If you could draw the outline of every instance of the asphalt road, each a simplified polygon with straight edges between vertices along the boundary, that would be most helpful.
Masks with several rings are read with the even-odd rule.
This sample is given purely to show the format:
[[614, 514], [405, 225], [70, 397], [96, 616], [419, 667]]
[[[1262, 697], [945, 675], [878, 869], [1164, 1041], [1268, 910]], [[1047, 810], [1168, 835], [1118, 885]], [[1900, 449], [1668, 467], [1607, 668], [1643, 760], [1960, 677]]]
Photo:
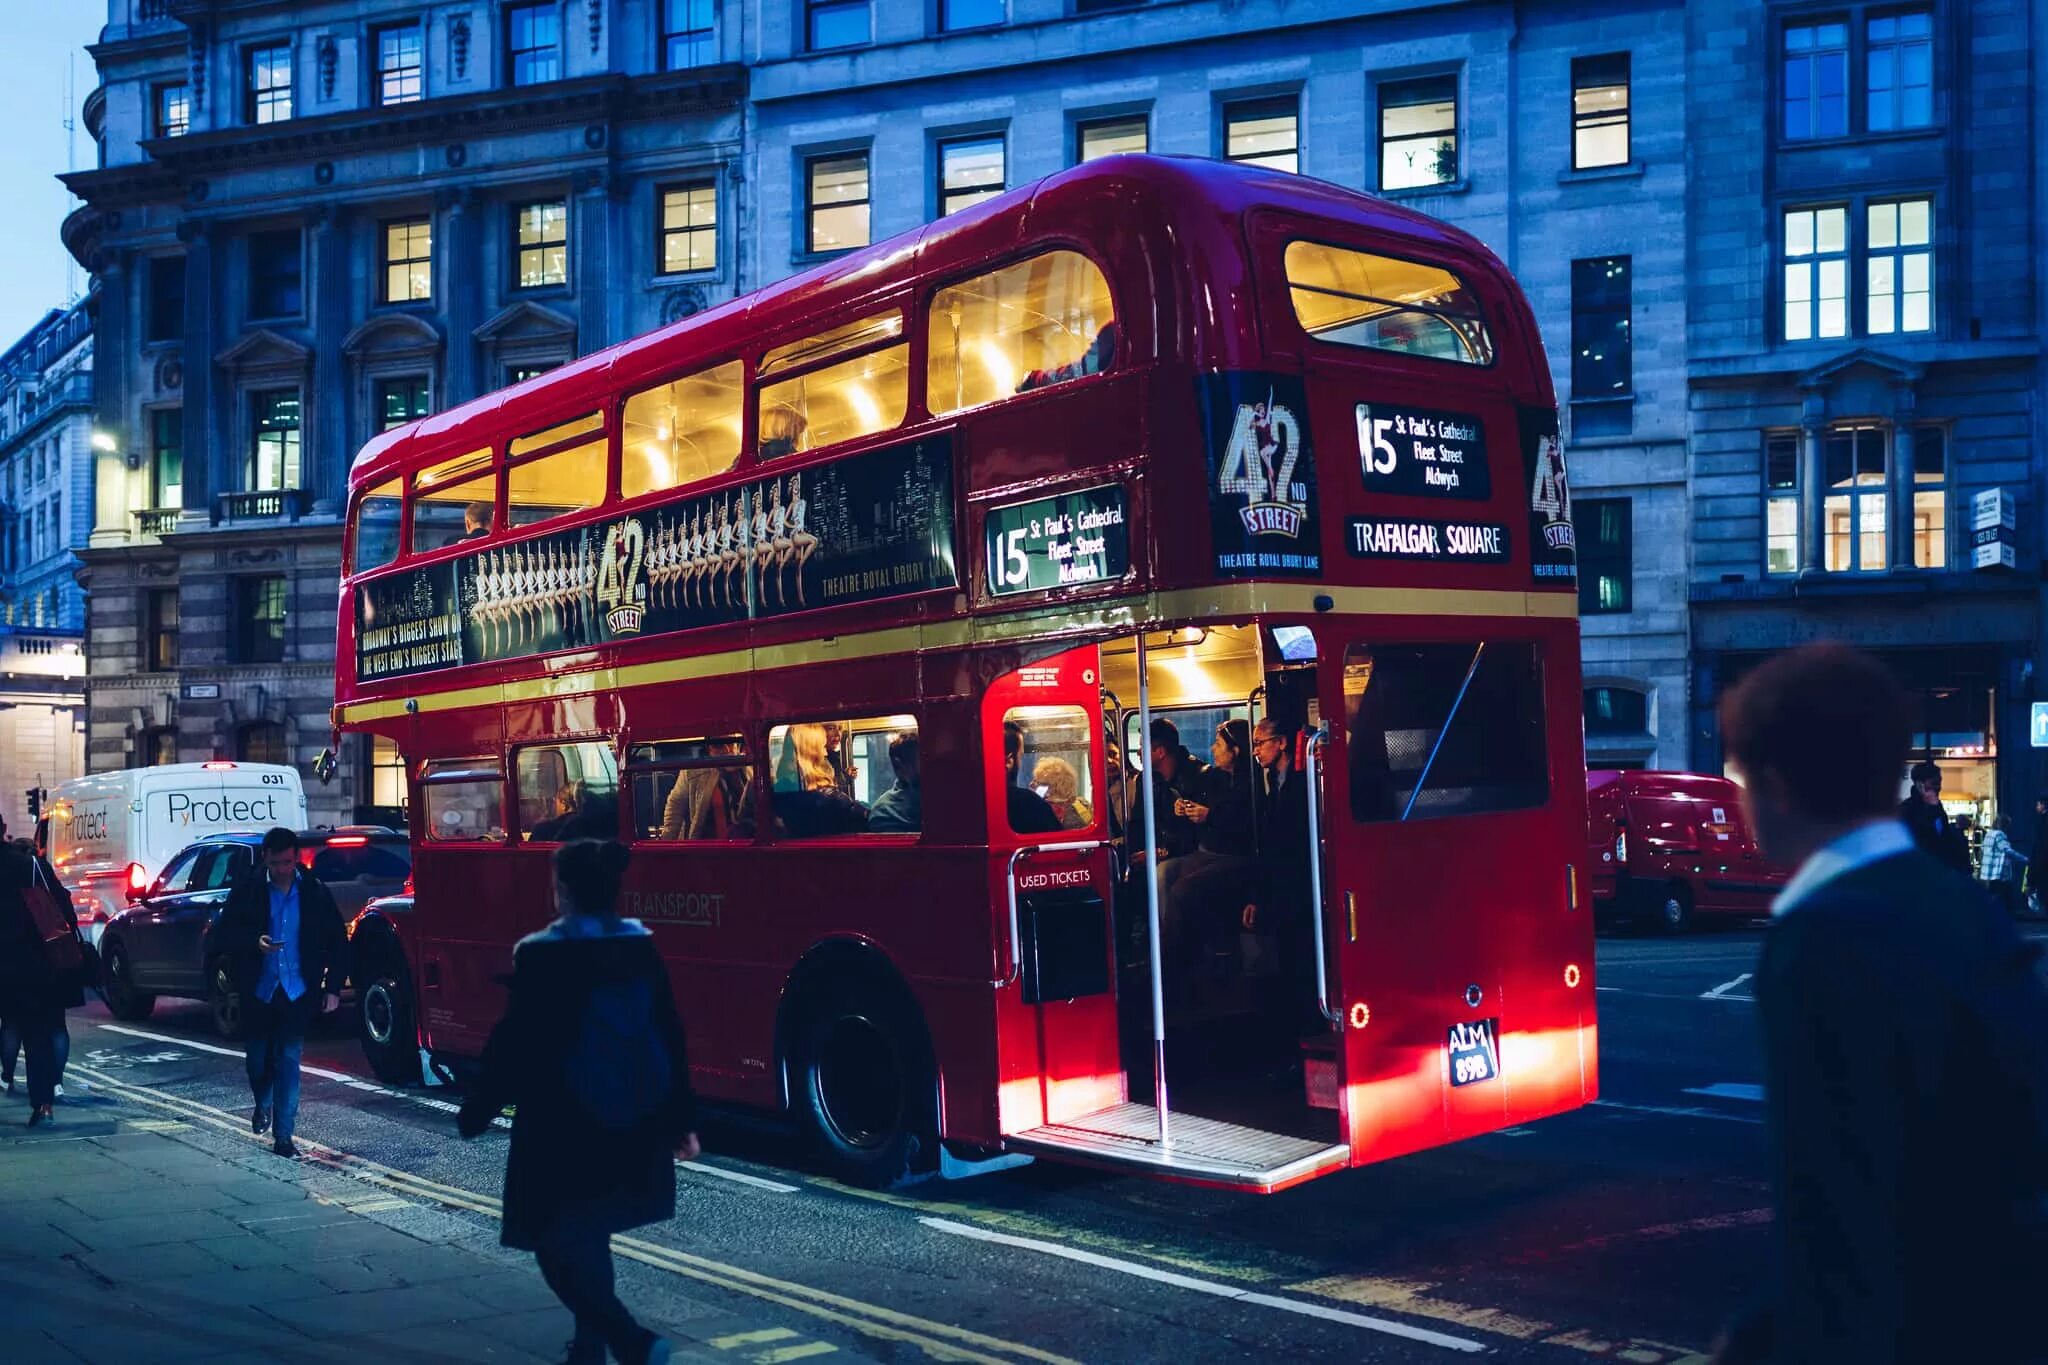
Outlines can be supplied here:
[[[644, 1232], [622, 1291], [655, 1322], [740, 1324], [719, 1350], [766, 1365], [814, 1357], [1023, 1361], [1444, 1360], [1476, 1352], [1512, 1362], [1611, 1360], [1653, 1365], [1699, 1359], [1722, 1316], [1752, 1290], [1769, 1232], [1755, 1007], [1748, 983], [1761, 935], [1747, 928], [1682, 938], [1603, 939], [1598, 956], [1603, 1099], [1587, 1110], [1258, 1198], [1040, 1163], [887, 1195], [849, 1189], [815, 1173], [775, 1125], [727, 1120], [707, 1131], [705, 1160], [680, 1172], [679, 1219]], [[448, 1090], [391, 1090], [371, 1080], [354, 1041], [334, 1028], [309, 1043], [299, 1136], [333, 1151], [330, 1163], [436, 1215], [489, 1221], [505, 1154], [502, 1131], [466, 1145], [455, 1137]], [[164, 1001], [145, 1024], [115, 1024], [98, 1005], [73, 1013], [73, 1077], [229, 1132], [245, 1119], [248, 1101], [237, 1053], [213, 1037], [203, 1007]]]

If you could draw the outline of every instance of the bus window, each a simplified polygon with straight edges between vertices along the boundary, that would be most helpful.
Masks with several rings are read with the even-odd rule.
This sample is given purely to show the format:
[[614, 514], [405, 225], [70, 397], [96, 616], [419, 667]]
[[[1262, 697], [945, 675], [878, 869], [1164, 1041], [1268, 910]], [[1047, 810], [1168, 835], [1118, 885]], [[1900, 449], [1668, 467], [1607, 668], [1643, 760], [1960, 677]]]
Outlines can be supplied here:
[[1350, 802], [1359, 821], [1388, 821], [1533, 808], [1545, 804], [1548, 792], [1540, 654], [1532, 643], [1491, 641], [1484, 643], [1352, 645], [1346, 651], [1343, 680], [1348, 724]]
[[638, 841], [679, 842], [750, 840], [755, 832], [753, 771], [743, 738], [736, 736], [638, 743], [628, 751], [627, 770], [633, 838]]
[[554, 446], [578, 436], [603, 431], [603, 413], [592, 413], [512, 440], [509, 453], [515, 457]]
[[1397, 352], [1477, 365], [1491, 365], [1494, 348], [1477, 302], [1461, 278], [1446, 269], [1416, 262], [1306, 241], [1293, 241], [1285, 249], [1284, 264], [1296, 317], [1310, 336], [1333, 344]]
[[491, 471], [492, 451], [484, 449], [457, 456], [421, 473], [416, 479], [411, 515], [411, 550], [416, 554], [490, 534], [495, 513], [495, 474]]
[[1096, 821], [1091, 750], [1091, 721], [1087, 712], [1078, 706], [1039, 706], [1012, 707], [1004, 718], [1004, 758], [1007, 781], [1008, 816], [1012, 830], [1019, 833], [1047, 833], [1090, 829]]
[[355, 515], [353, 571], [359, 572], [390, 564], [398, 555], [402, 502], [402, 479], [393, 479], [366, 492], [358, 503]]
[[733, 468], [740, 452], [744, 370], [741, 362], [735, 361], [630, 396], [625, 403], [622, 452], [622, 495], [628, 499], [649, 492], [693, 483]]
[[[788, 724], [770, 730], [768, 753], [773, 763], [771, 805], [779, 837], [798, 839], [862, 833], [908, 833], [921, 828], [921, 787], [919, 779], [916, 719], [908, 714], [855, 720]], [[879, 815], [883, 828], [872, 822]]]
[[768, 352], [758, 372], [762, 378], [847, 350], [895, 338], [896, 342], [779, 382], [761, 385], [758, 396], [760, 457], [775, 458], [820, 448], [901, 425], [908, 407], [908, 347], [902, 340], [902, 315], [892, 313], [868, 318]]
[[431, 841], [503, 841], [505, 837], [502, 812], [502, 774], [493, 759], [428, 760], [421, 775], [421, 795], [425, 816], [425, 838]]
[[1106, 369], [1113, 363], [1119, 335], [1107, 282], [1093, 262], [1073, 251], [1052, 251], [937, 291], [928, 311], [927, 403], [934, 415], [944, 415]]
[[612, 748], [599, 742], [581, 742], [525, 748], [517, 751], [514, 774], [522, 842], [562, 842], [582, 838], [615, 838], [618, 833], [617, 771]]
[[605, 497], [607, 446], [601, 438], [507, 467], [507, 513], [511, 527], [531, 525], [596, 505]]

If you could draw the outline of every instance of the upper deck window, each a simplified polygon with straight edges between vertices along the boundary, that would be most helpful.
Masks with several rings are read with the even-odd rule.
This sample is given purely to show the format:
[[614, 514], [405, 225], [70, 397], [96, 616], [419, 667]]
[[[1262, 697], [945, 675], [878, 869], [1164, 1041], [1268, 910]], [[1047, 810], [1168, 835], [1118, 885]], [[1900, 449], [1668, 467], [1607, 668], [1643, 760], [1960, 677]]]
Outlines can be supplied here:
[[648, 492], [694, 483], [732, 468], [740, 452], [744, 374], [742, 362], [733, 361], [630, 396], [625, 404], [621, 476], [623, 497], [631, 498]]
[[939, 290], [929, 305], [927, 399], [933, 415], [944, 415], [1106, 369], [1114, 362], [1118, 338], [1114, 306], [1106, 279], [1092, 261], [1074, 251], [1055, 250]]
[[851, 357], [759, 388], [759, 455], [768, 459], [820, 448], [900, 425], [908, 408], [908, 346], [903, 340], [903, 314], [894, 311], [857, 320], [801, 341], [774, 348], [764, 356], [757, 371], [760, 378], [814, 364], [838, 353], [860, 351]]
[[1495, 351], [1477, 301], [1460, 277], [1441, 267], [1308, 241], [1294, 241], [1285, 248], [1285, 270], [1297, 319], [1312, 337], [1334, 344], [1397, 352], [1477, 365], [1491, 365]]
[[508, 522], [515, 527], [533, 524], [597, 505], [605, 496], [607, 480], [607, 450], [602, 413], [594, 413], [512, 441], [510, 450], [514, 458], [526, 451], [554, 448], [551, 452], [509, 465], [506, 477]]
[[411, 550], [415, 554], [487, 535], [493, 528], [495, 508], [495, 476], [490, 449], [481, 449], [443, 461], [416, 477], [411, 516]]
[[393, 561], [398, 554], [402, 499], [402, 479], [393, 479], [367, 491], [358, 504], [355, 515], [354, 554], [354, 570], [359, 572], [380, 567]]

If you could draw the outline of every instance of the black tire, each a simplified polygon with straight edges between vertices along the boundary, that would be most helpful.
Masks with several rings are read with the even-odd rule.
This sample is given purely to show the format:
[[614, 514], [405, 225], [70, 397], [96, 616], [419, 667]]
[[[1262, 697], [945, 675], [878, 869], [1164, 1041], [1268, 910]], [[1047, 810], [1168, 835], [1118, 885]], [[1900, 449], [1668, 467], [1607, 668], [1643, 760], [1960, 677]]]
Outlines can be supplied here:
[[852, 1184], [884, 1189], [913, 1183], [938, 1165], [935, 1068], [926, 1034], [910, 1007], [877, 990], [836, 992], [813, 1002], [801, 1017], [792, 1058], [793, 1101], [812, 1143], [834, 1174]]
[[1651, 907], [1654, 925], [1666, 935], [1682, 935], [1696, 928], [1690, 891], [1682, 885], [1673, 882], [1653, 895]]
[[238, 1041], [243, 1035], [243, 1016], [241, 994], [233, 982], [232, 971], [228, 958], [222, 956], [214, 959], [207, 971], [207, 1001], [216, 1032], [223, 1040]]
[[129, 1022], [145, 1021], [153, 1012], [157, 997], [134, 986], [131, 979], [131, 966], [125, 948], [118, 939], [103, 941], [101, 946], [102, 968], [101, 993], [111, 1014], [117, 1019]]
[[353, 974], [356, 985], [357, 1019], [365, 1057], [374, 1075], [387, 1084], [410, 1085], [422, 1079], [413, 990], [408, 970], [401, 955], [387, 949], [368, 957]]

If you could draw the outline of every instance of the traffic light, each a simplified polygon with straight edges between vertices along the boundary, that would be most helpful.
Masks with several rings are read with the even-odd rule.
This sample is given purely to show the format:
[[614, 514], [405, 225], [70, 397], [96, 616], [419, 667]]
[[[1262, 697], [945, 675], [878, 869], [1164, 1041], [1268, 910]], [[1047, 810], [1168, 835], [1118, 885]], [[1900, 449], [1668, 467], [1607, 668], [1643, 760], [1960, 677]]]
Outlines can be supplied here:
[[33, 787], [26, 790], [28, 815], [32, 821], [40, 817], [43, 797], [43, 790], [37, 787]]

